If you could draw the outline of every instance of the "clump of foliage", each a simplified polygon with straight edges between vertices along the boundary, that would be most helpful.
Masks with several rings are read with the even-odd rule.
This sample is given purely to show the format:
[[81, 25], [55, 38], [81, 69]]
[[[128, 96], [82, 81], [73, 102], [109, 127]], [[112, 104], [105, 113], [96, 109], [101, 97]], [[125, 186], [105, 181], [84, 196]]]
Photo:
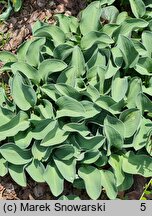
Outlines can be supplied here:
[[0, 0], [0, 3], [4, 5], [4, 8], [2, 14], [0, 16], [0, 20], [7, 20], [12, 10], [14, 10], [14, 12], [18, 12], [21, 8], [22, 4], [22, 0], [7, 0], [9, 1], [4, 0]]
[[152, 177], [152, 103], [151, 99], [152, 89], [152, 37], [151, 14], [140, 13], [140, 4], [136, 5], [134, 18], [128, 16], [127, 12], [119, 12], [115, 6], [111, 5], [114, 1], [93, 1], [86, 9], [81, 12], [78, 19], [71, 16], [67, 17], [61, 14], [55, 16], [57, 21], [57, 25], [49, 25], [45, 23], [37, 22], [33, 28], [33, 38], [23, 43], [18, 49], [16, 55], [5, 51], [0, 52], [0, 60], [5, 62], [2, 71], [9, 72], [10, 76], [8, 84], [10, 89], [9, 95], [2, 86], [0, 90], [0, 176], [5, 176], [8, 172], [19, 185], [26, 186], [26, 178], [27, 172], [36, 182], [47, 182], [54, 196], [58, 196], [63, 193], [65, 180], [73, 184], [73, 187], [86, 190], [91, 199], [98, 199], [104, 190], [110, 199], [115, 199], [119, 191], [129, 190], [134, 182], [133, 175], [137, 174], [146, 177]]

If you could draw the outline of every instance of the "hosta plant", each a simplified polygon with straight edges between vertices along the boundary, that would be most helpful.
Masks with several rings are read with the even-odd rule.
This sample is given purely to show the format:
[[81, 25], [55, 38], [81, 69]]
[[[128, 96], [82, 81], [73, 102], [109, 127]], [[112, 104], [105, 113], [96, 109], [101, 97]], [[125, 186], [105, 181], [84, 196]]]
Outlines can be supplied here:
[[[55, 16], [57, 25], [49, 25], [45, 23], [37, 22], [33, 28], [33, 38], [23, 43], [18, 49], [16, 55], [6, 51], [0, 52], [0, 59], [4, 64], [2, 71], [9, 73], [8, 83], [3, 83], [0, 92], [0, 176], [5, 176], [8, 172], [19, 185], [26, 186], [28, 173], [36, 182], [46, 182], [54, 196], [59, 196], [64, 191], [64, 181], [72, 183], [74, 188], [85, 189], [91, 199], [98, 199], [105, 191], [109, 199], [116, 199], [118, 192], [128, 190], [132, 186], [134, 181], [133, 176], [138, 174], [147, 177], [152, 177], [152, 103], [151, 99], [152, 89], [152, 43], [151, 20], [146, 17], [140, 18], [130, 18], [126, 12], [119, 12], [117, 8], [112, 5], [113, 1], [97, 1], [92, 3], [80, 13], [79, 18], [65, 16], [61, 14]], [[8, 86], [10, 90], [8, 95]]]

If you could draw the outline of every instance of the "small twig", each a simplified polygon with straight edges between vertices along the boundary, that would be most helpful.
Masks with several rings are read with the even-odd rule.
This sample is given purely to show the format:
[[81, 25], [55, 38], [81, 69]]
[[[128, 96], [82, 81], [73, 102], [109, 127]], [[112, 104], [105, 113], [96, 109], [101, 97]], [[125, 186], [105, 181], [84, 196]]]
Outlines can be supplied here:
[[152, 178], [145, 187], [145, 188], [140, 198], [140, 200], [142, 200], [147, 190], [150, 186], [152, 183]]

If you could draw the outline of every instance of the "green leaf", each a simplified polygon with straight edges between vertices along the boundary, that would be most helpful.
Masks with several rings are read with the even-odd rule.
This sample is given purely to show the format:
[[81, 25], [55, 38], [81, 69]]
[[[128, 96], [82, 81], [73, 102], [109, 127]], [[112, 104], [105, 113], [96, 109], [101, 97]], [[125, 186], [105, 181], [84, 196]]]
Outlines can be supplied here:
[[130, 68], [134, 67], [137, 63], [139, 58], [139, 55], [135, 48], [133, 43], [130, 39], [123, 35], [120, 35], [118, 41], [118, 47], [121, 51], [122, 52], [125, 63], [125, 68]]
[[125, 131], [125, 127], [124, 123], [120, 120], [118, 118], [107, 115], [105, 119], [104, 120], [104, 125], [107, 125], [112, 127], [117, 131], [118, 131], [121, 136], [124, 137]]
[[76, 76], [79, 77], [85, 73], [85, 62], [83, 54], [81, 50], [78, 46], [75, 46], [73, 49], [71, 62], [71, 66], [75, 68], [76, 72]]
[[148, 138], [148, 133], [151, 127], [152, 127], [151, 120], [149, 119], [147, 119], [143, 117], [141, 121], [141, 124], [139, 129], [134, 136], [133, 142], [133, 146], [136, 151], [137, 151], [142, 148], [147, 144]]
[[122, 23], [120, 29], [119, 27], [117, 32], [116, 30], [116, 35], [118, 38], [119, 34], [121, 34], [126, 36], [130, 36], [131, 35], [133, 30], [139, 30], [144, 28], [148, 26], [149, 23], [142, 19], [133, 18], [129, 18], [127, 19]]
[[42, 161], [40, 160], [45, 161], [49, 157], [52, 151], [53, 150], [49, 147], [45, 147], [40, 145], [40, 141], [35, 141], [31, 149], [34, 160], [35, 159], [39, 161]]
[[150, 156], [152, 156], [152, 148], [151, 135], [151, 131], [150, 131], [147, 142], [146, 147], [146, 149]]
[[[118, 102], [124, 98], [128, 89], [128, 79], [127, 77], [121, 78], [120, 79], [120, 75], [118, 72], [113, 78], [111, 89], [112, 88], [111, 92], [112, 96], [112, 98], [117, 102]], [[121, 88], [121, 92], [120, 90]]]
[[45, 25], [47, 26], [43, 26], [39, 28], [39, 29], [34, 32], [34, 35], [37, 37], [47, 37], [49, 39], [53, 39], [54, 44], [55, 46], [65, 43], [65, 39], [66, 39], [64, 32], [58, 27], [53, 25]]
[[95, 103], [100, 107], [103, 109], [104, 109], [112, 113], [113, 114], [118, 113], [116, 112], [115, 112], [113, 108], [111, 107], [117, 103], [109, 96], [105, 95], [102, 96], [99, 96], [101, 97], [97, 99]]
[[63, 14], [56, 14], [54, 17], [57, 19], [58, 23], [59, 26], [62, 31], [66, 34], [70, 32], [76, 33], [78, 26], [78, 21], [75, 17], [71, 16], [67, 16]]
[[3, 20], [7, 20], [12, 10], [12, 6], [11, 5], [10, 0], [8, 0], [8, 4], [7, 8], [0, 16], [0, 20], [5, 21]]
[[74, 155], [75, 151], [73, 146], [69, 144], [66, 144], [61, 146], [57, 148], [56, 148], [53, 150], [54, 156], [60, 160], [70, 160]]
[[95, 116], [102, 111], [101, 110], [101, 109], [92, 102], [85, 100], [84, 99], [81, 103], [83, 106], [85, 110], [85, 115], [83, 116], [85, 119], [94, 117]]
[[22, 4], [22, 0], [14, 0], [13, 3], [13, 7], [15, 12], [18, 12], [21, 8]]
[[76, 78], [77, 72], [75, 67], [68, 67], [68, 68], [63, 71], [62, 71], [57, 80], [57, 83], [64, 83], [68, 85], [72, 85], [70, 86], [75, 87], [76, 82]]
[[[109, 64], [111, 63], [110, 68], [111, 69], [110, 72], [111, 72], [110, 75], [113, 74], [111, 75], [115, 74], [122, 65], [123, 63], [123, 58], [122, 53], [118, 47], [113, 47], [111, 50], [114, 64], [118, 67], [115, 67], [114, 66], [111, 61], [110, 59]], [[114, 73], [112, 73], [112, 72], [114, 68], [115, 68], [116, 72]], [[106, 78], [111, 78], [109, 76]]]
[[58, 121], [54, 126], [44, 138], [41, 143], [41, 146], [52, 146], [57, 145], [64, 142], [68, 137], [69, 136], [69, 132], [67, 132], [60, 128], [60, 127], [58, 123]]
[[105, 53], [103, 53], [98, 51], [96, 52], [92, 55], [91, 56], [88, 62], [87, 61], [87, 65], [89, 69], [93, 67], [93, 66], [97, 66], [101, 67], [102, 65], [103, 68], [106, 67], [106, 58]]
[[76, 100], [70, 97], [66, 96], [63, 96], [59, 98], [56, 102], [57, 106], [58, 104], [59, 110], [57, 110], [57, 118], [58, 118], [65, 116], [76, 117], [80, 117], [84, 115], [85, 115], [85, 110], [82, 104]]
[[8, 171], [8, 163], [4, 158], [0, 156], [0, 176], [4, 177], [6, 175]]
[[100, 97], [100, 94], [96, 88], [90, 84], [87, 86], [87, 88], [85, 94], [87, 96], [94, 102]]
[[40, 90], [50, 98], [55, 101], [57, 100], [58, 96], [57, 95], [57, 91], [54, 85], [55, 84], [48, 84], [50, 85], [44, 84], [41, 88], [40, 86]]
[[21, 111], [20, 111], [17, 115], [8, 122], [7, 123], [2, 125], [1, 127], [0, 125], [0, 140], [3, 140], [7, 138], [8, 137], [10, 137], [16, 135], [19, 131], [23, 131], [27, 129], [29, 126], [28, 116], [25, 112]]
[[146, 8], [144, 2], [141, 0], [129, 0], [131, 7], [133, 13], [136, 18], [143, 17], [144, 16], [146, 12]]
[[146, 55], [147, 51], [146, 53], [146, 49], [142, 43], [136, 39], [132, 39], [132, 41], [134, 45], [135, 48], [139, 54], [139, 55], [143, 56]]
[[135, 108], [136, 106], [136, 100], [137, 96], [142, 90], [142, 86], [141, 79], [137, 77], [135, 77], [131, 79], [129, 83], [129, 86], [127, 94], [127, 107], [130, 108]]
[[63, 130], [70, 132], [76, 132], [82, 135], [82, 136], [86, 136], [90, 133], [86, 125], [85, 126], [85, 122], [80, 122], [82, 123], [70, 123], [66, 124], [63, 126]]
[[100, 170], [101, 178], [101, 184], [104, 188], [108, 197], [113, 200], [115, 199], [117, 195], [117, 191], [116, 182], [114, 175], [112, 172], [107, 170], [108, 171]]
[[100, 157], [100, 153], [99, 150], [97, 150], [91, 149], [93, 150], [89, 150], [84, 153], [84, 157], [81, 161], [81, 163], [86, 164], [92, 164], [96, 162], [99, 158]]
[[[115, 60], [113, 60], [118, 62], [115, 62], [115, 65], [111, 59], [109, 59], [106, 71], [105, 78], [106, 79], [108, 79], [112, 77], [116, 74], [117, 74], [117, 73], [119, 70], [119, 66], [121, 66], [123, 62], [122, 54], [121, 56], [117, 56], [118, 52], [116, 55], [116, 53], [112, 53], [116, 56], [114, 56]], [[113, 52], [115, 52], [114, 49]], [[115, 66], [116, 65], [118, 66]]]
[[102, 8], [101, 18], [104, 20], [108, 20], [109, 23], [115, 23], [118, 15], [119, 13], [118, 9], [114, 6], [110, 6]]
[[134, 182], [133, 175], [125, 173], [125, 178], [123, 182], [119, 187], [118, 185], [118, 191], [125, 191], [131, 188]]
[[151, 96], [152, 88], [152, 87], [145, 88], [147, 87], [143, 86], [142, 85], [142, 89], [144, 93]]
[[62, 176], [58, 170], [55, 164], [53, 163], [49, 163], [46, 168], [45, 173], [44, 171], [43, 177], [49, 186], [51, 191], [53, 195], [57, 197], [58, 196], [63, 192], [63, 188], [64, 180]]
[[64, 160], [65, 161], [60, 160], [55, 157], [53, 157], [55, 163], [59, 171], [64, 178], [65, 179], [69, 182], [73, 183], [73, 182], [76, 177], [76, 160], [72, 158], [71, 159], [66, 161]]
[[117, 187], [123, 184], [123, 183], [125, 179], [125, 175], [122, 169], [122, 156], [120, 155], [112, 154], [110, 157], [109, 161], [108, 162], [111, 166], [113, 169], [116, 179], [116, 183]]
[[2, 145], [0, 148], [0, 152], [5, 159], [9, 162], [16, 165], [21, 165], [26, 164], [30, 162], [32, 158], [31, 157], [31, 152], [28, 148], [28, 150], [25, 150], [21, 149], [13, 143], [9, 143]]
[[117, 148], [118, 149], [122, 149], [124, 143], [123, 139], [123, 135], [120, 134], [115, 128], [105, 124], [104, 126], [104, 130], [107, 138], [107, 142], [108, 148], [107, 146], [108, 150], [108, 156], [111, 152], [110, 151], [111, 146], [113, 146]]
[[[98, 30], [100, 22], [101, 10], [101, 3], [98, 1], [94, 1], [96, 2], [93, 2], [87, 6], [88, 7], [84, 9], [81, 15], [80, 28], [82, 34], [84, 35], [90, 32], [91, 31]], [[90, 20], [90, 16], [91, 14], [91, 18]]]
[[37, 120], [31, 119], [30, 121], [33, 127], [32, 131], [31, 129], [31, 134], [33, 138], [37, 140], [41, 140], [44, 139], [45, 136], [55, 127], [56, 121], [54, 121], [51, 119]]
[[125, 11], [123, 11], [119, 13], [117, 17], [116, 22], [118, 25], [122, 24], [128, 17], [128, 13]]
[[101, 178], [100, 171], [96, 168], [92, 166], [82, 166], [84, 167], [80, 167], [78, 171], [78, 174], [84, 181], [87, 193], [91, 199], [95, 200], [98, 199], [101, 193], [102, 187], [101, 182]]
[[74, 180], [73, 185], [73, 187], [79, 189], [85, 189], [85, 185], [83, 179], [79, 177], [78, 177]]
[[57, 90], [59, 93], [60, 94], [63, 96], [68, 96], [77, 100], [79, 100], [81, 97], [80, 91], [79, 93], [76, 89], [69, 85], [63, 83], [59, 83], [54, 85]]
[[73, 49], [73, 46], [66, 44], [62, 44], [58, 46], [53, 50], [53, 51], [54, 58], [61, 59], [59, 60], [64, 60], [69, 57], [72, 53]]
[[147, 51], [147, 57], [150, 57], [151, 59], [152, 55], [152, 32], [148, 31], [143, 31], [142, 36], [142, 42]]
[[129, 109], [124, 111], [123, 111], [120, 116], [120, 120], [124, 123], [126, 129], [125, 132], [125, 137], [128, 138], [132, 136], [137, 130], [139, 127], [141, 119], [141, 112], [137, 109]]
[[100, 157], [98, 159], [94, 164], [98, 167], [101, 168], [101, 167], [106, 165], [108, 161], [108, 157], [107, 157], [105, 152], [103, 151], [100, 152]]
[[15, 116], [13, 112], [8, 109], [1, 107], [0, 108], [0, 117], [1, 121], [0, 122], [0, 126], [1, 126], [7, 123]]
[[18, 61], [25, 62], [26, 62], [26, 55], [28, 48], [32, 42], [34, 40], [29, 40], [24, 42], [18, 47], [17, 52], [17, 57]]
[[39, 75], [37, 70], [33, 67], [27, 63], [23, 62], [17, 62], [13, 64], [12, 63], [11, 68], [13, 73], [16, 74], [16, 72], [21, 72], [29, 79], [30, 79], [35, 83], [39, 83]]
[[40, 161], [33, 159], [31, 163], [27, 166], [26, 165], [26, 170], [30, 176], [31, 176], [34, 181], [39, 182], [43, 182], [45, 181], [43, 177], [43, 175], [45, 168], [44, 166]]
[[148, 57], [141, 57], [135, 67], [135, 69], [139, 74], [144, 75], [151, 76], [152, 74], [152, 68], [151, 70], [152, 66], [152, 59]]
[[[98, 97], [98, 95], [99, 93], [102, 94], [103, 94], [104, 89], [105, 73], [106, 73], [105, 69], [99, 66], [95, 66], [91, 68], [87, 71], [87, 72], [86, 76], [88, 80], [90, 88], [92, 86], [96, 86], [98, 82], [99, 85], [98, 90], [99, 92], [97, 95], [96, 97]], [[91, 89], [90, 90], [91, 92]], [[93, 98], [94, 100], [94, 97]]]
[[[5, 87], [0, 87], [0, 105], [1, 107], [6, 109], [10, 111], [8, 112], [12, 112], [10, 113], [14, 112], [15, 108], [15, 106], [8, 98], [6, 94], [7, 93], [4, 88]], [[6, 115], [7, 117], [7, 114]]]
[[27, 185], [26, 176], [24, 170], [24, 168], [25, 166], [10, 164], [9, 163], [8, 170], [9, 168], [9, 173], [13, 180], [19, 185], [23, 187], [26, 187]]
[[56, 59], [46, 59], [48, 60], [44, 60], [39, 66], [38, 72], [40, 77], [43, 79], [47, 78], [50, 74], [64, 70], [67, 66], [67, 64], [60, 60]]
[[105, 45], [106, 44], [107, 46], [113, 43], [114, 42], [111, 37], [110, 38], [107, 34], [97, 31], [92, 31], [87, 34], [84, 34], [86, 35], [82, 37], [81, 42], [81, 48], [85, 50], [90, 48], [93, 44], [99, 44], [101, 47], [101, 45]]
[[[107, 24], [102, 27], [102, 32], [110, 36], [111, 37], [115, 34], [115, 30], [116, 32], [118, 28], [119, 30], [119, 25], [117, 24], [111, 23], [113, 24]], [[104, 23], [104, 20], [103, 21]]]
[[43, 45], [45, 44], [46, 40], [44, 37], [42, 38], [37, 38], [33, 40], [35, 41], [32, 41], [28, 48], [26, 55], [27, 62], [32, 66], [37, 67], [39, 65], [40, 59], [40, 52], [41, 50]]
[[42, 119], [50, 119], [54, 118], [54, 115], [52, 103], [45, 99], [42, 99], [41, 104], [37, 106], [35, 106], [35, 110], [38, 116], [39, 114], [41, 118]]
[[57, 20], [57, 24], [58, 24], [60, 28], [65, 34], [70, 32], [69, 23], [69, 17], [64, 15], [65, 14], [57, 14], [53, 17]]
[[152, 112], [152, 102], [145, 94], [141, 93], [139, 93], [136, 99], [136, 104], [138, 109], [140, 109], [143, 114], [145, 111], [148, 112]]
[[128, 152], [124, 155], [123, 160], [123, 166], [122, 164], [123, 171], [130, 174], [141, 175], [147, 178], [147, 177], [151, 177], [152, 175], [152, 160], [150, 156], [142, 154], [143, 155], [137, 155], [136, 153], [136, 156], [133, 152], [129, 151], [131, 152]]
[[[14, 76], [12, 83], [12, 96], [17, 106], [22, 110], [28, 110], [35, 105], [37, 101], [36, 94], [33, 88], [32, 87], [31, 82], [30, 84], [29, 80], [25, 79], [18, 73], [17, 72]], [[27, 80], [27, 84], [26, 82]]]
[[30, 144], [32, 140], [33, 136], [32, 138], [31, 128], [28, 128], [28, 129], [23, 132], [24, 131], [19, 131], [14, 137], [14, 141], [16, 145], [22, 149], [23, 149], [27, 148]]
[[0, 51], [0, 61], [8, 63], [6, 62], [16, 62], [17, 60], [17, 59], [16, 55], [10, 52], [6, 51]]
[[92, 137], [84, 137], [80, 135], [76, 135], [75, 138], [77, 142], [80, 147], [81, 148], [85, 150], [94, 150], [92, 149], [96, 150], [100, 148], [104, 143], [105, 141], [105, 137], [101, 135], [99, 135]]

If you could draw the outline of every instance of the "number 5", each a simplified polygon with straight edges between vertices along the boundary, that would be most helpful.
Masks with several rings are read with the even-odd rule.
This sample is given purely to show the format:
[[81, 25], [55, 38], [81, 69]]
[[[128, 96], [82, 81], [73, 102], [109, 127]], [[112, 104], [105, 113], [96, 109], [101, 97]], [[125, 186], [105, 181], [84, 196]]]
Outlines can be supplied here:
[[141, 203], [140, 209], [141, 211], [145, 211], [146, 209], [146, 203]]

